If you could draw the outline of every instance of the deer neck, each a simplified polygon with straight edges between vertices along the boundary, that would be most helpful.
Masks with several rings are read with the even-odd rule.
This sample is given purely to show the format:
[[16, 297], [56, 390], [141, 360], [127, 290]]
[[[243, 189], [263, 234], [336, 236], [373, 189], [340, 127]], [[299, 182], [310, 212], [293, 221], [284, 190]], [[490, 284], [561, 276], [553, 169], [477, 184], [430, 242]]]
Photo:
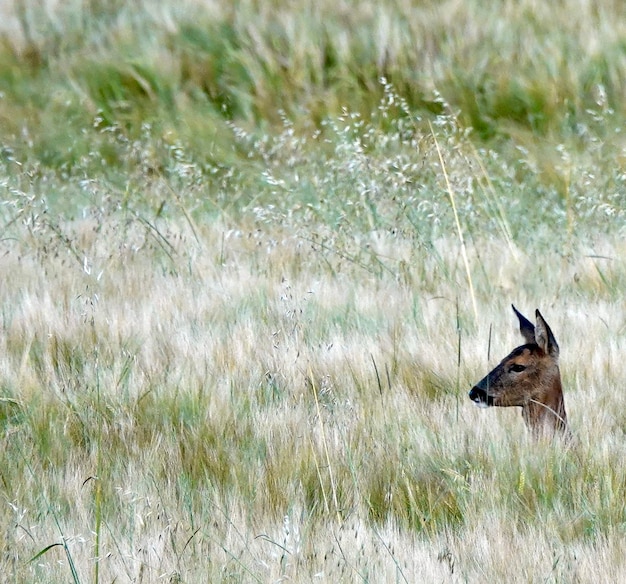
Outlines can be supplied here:
[[567, 418], [565, 409], [562, 389], [560, 375], [557, 375], [551, 387], [542, 395], [538, 398], [529, 402], [523, 406], [522, 411], [523, 418], [530, 429], [536, 434], [551, 433], [562, 433], [567, 431]]

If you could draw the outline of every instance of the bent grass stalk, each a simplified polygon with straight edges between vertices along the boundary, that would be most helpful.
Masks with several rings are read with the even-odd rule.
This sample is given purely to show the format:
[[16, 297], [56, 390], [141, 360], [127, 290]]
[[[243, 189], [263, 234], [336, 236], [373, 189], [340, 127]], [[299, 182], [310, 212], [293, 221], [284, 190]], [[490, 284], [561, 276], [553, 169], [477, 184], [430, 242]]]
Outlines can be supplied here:
[[94, 500], [95, 524], [94, 575], [94, 584], [98, 584], [99, 580], [100, 566], [100, 544], [102, 521], [102, 436], [103, 417], [101, 409], [101, 393], [99, 367], [98, 355], [96, 350], [95, 356], [96, 368], [95, 366], [96, 384], [97, 424], [96, 447], [97, 451], [96, 458], [96, 468]]
[[[311, 369], [309, 367], [309, 373], [310, 385], [315, 401], [317, 415], [319, 422], [320, 429], [326, 462], [328, 468], [329, 478], [331, 485], [332, 495], [334, 507], [338, 522], [341, 522], [341, 516], [337, 497], [337, 493], [331, 460], [328, 448], [324, 425], [315, 382]], [[315, 457], [317, 470], [327, 510], [330, 512], [330, 510], [321, 475], [319, 464], [317, 457]], [[312, 450], [315, 456], [315, 447]]]
[[432, 125], [429, 120], [430, 131], [433, 138], [446, 184], [446, 189], [452, 208], [458, 237], [461, 247], [461, 251], [464, 263], [468, 283], [470, 290], [471, 301], [476, 324], [478, 324], [478, 312], [473, 282], [467, 253], [465, 240], [456, 205], [454, 193], [450, 183], [442, 153], [437, 139], [432, 127]]
[[[56, 542], [46, 546], [28, 560], [27, 564], [32, 564], [49, 551], [56, 547], [62, 547], [65, 554], [72, 577], [73, 584], [80, 584], [80, 580], [77, 568], [73, 557], [68, 545], [68, 541], [61, 525], [61, 520], [48, 497], [45, 496], [47, 507], [52, 516], [57, 529], [61, 538], [61, 542]], [[24, 462], [32, 476], [39, 482], [28, 460], [25, 459]], [[39, 491], [44, 492], [43, 487]]]

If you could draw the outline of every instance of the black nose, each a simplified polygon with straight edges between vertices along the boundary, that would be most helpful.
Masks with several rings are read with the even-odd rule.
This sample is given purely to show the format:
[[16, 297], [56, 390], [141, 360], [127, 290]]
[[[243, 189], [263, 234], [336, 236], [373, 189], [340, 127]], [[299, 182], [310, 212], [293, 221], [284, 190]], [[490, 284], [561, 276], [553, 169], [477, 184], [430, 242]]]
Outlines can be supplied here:
[[476, 403], [489, 403], [489, 397], [486, 392], [486, 391], [476, 386], [474, 386], [470, 391], [468, 395], [471, 400]]

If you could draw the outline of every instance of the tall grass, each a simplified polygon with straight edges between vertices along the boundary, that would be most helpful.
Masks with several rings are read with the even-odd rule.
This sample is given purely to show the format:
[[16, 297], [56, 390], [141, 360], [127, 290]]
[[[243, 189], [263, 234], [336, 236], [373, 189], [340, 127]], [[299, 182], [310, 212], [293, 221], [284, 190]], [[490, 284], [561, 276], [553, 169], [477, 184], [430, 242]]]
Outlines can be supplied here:
[[[107, 167], [134, 169], [136, 162], [119, 145], [85, 129], [97, 118], [104, 127], [122, 128], [129, 139], [137, 139], [149, 124], [153, 146], [150, 163], [152, 170], [165, 170], [168, 148], [182, 140], [193, 159], [214, 173], [234, 162], [225, 121], [243, 120], [256, 126], [280, 126], [282, 111], [298, 124], [339, 116], [345, 107], [369, 117], [385, 93], [378, 80], [384, 76], [397, 90], [411, 110], [428, 119], [442, 113], [442, 97], [459, 116], [462, 126], [485, 138], [513, 136], [563, 186], [554, 147], [565, 140], [587, 150], [594, 132], [606, 132], [605, 115], [616, 115], [618, 124], [623, 119], [624, 69], [623, 25], [619, 8], [609, 1], [549, 4], [531, 0], [515, 3], [501, 2], [498, 11], [479, 2], [373, 3], [356, 7], [329, 2], [260, 5], [256, 2], [216, 3], [179, 2], [175, 4], [147, 1], [139, 5], [76, 0], [40, 8], [38, 3], [27, 1], [2, 4], [3, 17], [0, 76], [6, 89], [2, 105], [2, 124], [5, 144], [22, 160], [30, 153], [47, 166], [105, 172]], [[610, 148], [616, 140], [607, 133], [601, 143]], [[547, 139], [548, 150], [537, 136]], [[164, 139], [166, 149], [155, 147]]]
[[[623, 53], [618, 4], [578, 2], [574, 11], [529, 0], [496, 9], [472, 2], [364, 4], [359, 11], [336, 2], [262, 7], [254, 3], [117, 3], [3, 4], [0, 193], [0, 438], [2, 446], [0, 571], [7, 581], [267, 582], [492, 581], [621, 581], [626, 573], [623, 556], [625, 512], [623, 359], [624, 207], [622, 111]], [[510, 301], [529, 312], [539, 305], [559, 341], [567, 407], [576, 441], [569, 445], [532, 441], [515, 410], [478, 411], [465, 391], [518, 342]]]

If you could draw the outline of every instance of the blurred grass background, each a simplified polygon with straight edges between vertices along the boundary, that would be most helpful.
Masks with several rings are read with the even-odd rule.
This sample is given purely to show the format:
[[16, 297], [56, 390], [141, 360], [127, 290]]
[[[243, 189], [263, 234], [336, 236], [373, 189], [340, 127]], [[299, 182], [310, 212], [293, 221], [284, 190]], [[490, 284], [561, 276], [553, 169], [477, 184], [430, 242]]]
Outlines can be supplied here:
[[[583, 182], [570, 175], [612, 160], [610, 172], [593, 178], [605, 183], [596, 190], [608, 198], [623, 170], [623, 102], [626, 59], [619, 5], [613, 2], [562, 2], [548, 5], [532, 0], [487, 6], [479, 2], [280, 3], [162, 2], [21, 2], [3, 4], [0, 74], [3, 91], [0, 110], [4, 162], [33, 163], [43, 172], [112, 180], [119, 189], [129, 189], [133, 173], [175, 180], [183, 163], [197, 171], [205, 190], [200, 199], [215, 199], [225, 179], [263, 189], [259, 143], [276, 139], [286, 128], [301, 142], [299, 156], [289, 153], [293, 160], [316, 158], [323, 165], [337, 154], [338, 139], [353, 140], [360, 126], [346, 120], [355, 115], [372, 131], [429, 133], [428, 126], [453, 117], [457, 131], [468, 132], [474, 148], [497, 152], [501, 160], [486, 175], [493, 180], [512, 178], [528, 183], [528, 197], [540, 189], [558, 195], [560, 206], [567, 206], [571, 187]], [[399, 147], [417, 164], [416, 146], [401, 137]], [[291, 206], [306, 200], [307, 187], [298, 187], [289, 196]], [[237, 211], [249, 204], [249, 194], [227, 205]], [[81, 198], [77, 192], [60, 197], [69, 205]], [[272, 159], [284, 153], [280, 142], [268, 154]], [[250, 140], [241, 140], [232, 125], [246, 132]], [[396, 154], [384, 144], [380, 157]], [[377, 135], [362, 147], [376, 148]], [[131, 187], [133, 200], [143, 198]], [[389, 86], [401, 102], [393, 102]]]

